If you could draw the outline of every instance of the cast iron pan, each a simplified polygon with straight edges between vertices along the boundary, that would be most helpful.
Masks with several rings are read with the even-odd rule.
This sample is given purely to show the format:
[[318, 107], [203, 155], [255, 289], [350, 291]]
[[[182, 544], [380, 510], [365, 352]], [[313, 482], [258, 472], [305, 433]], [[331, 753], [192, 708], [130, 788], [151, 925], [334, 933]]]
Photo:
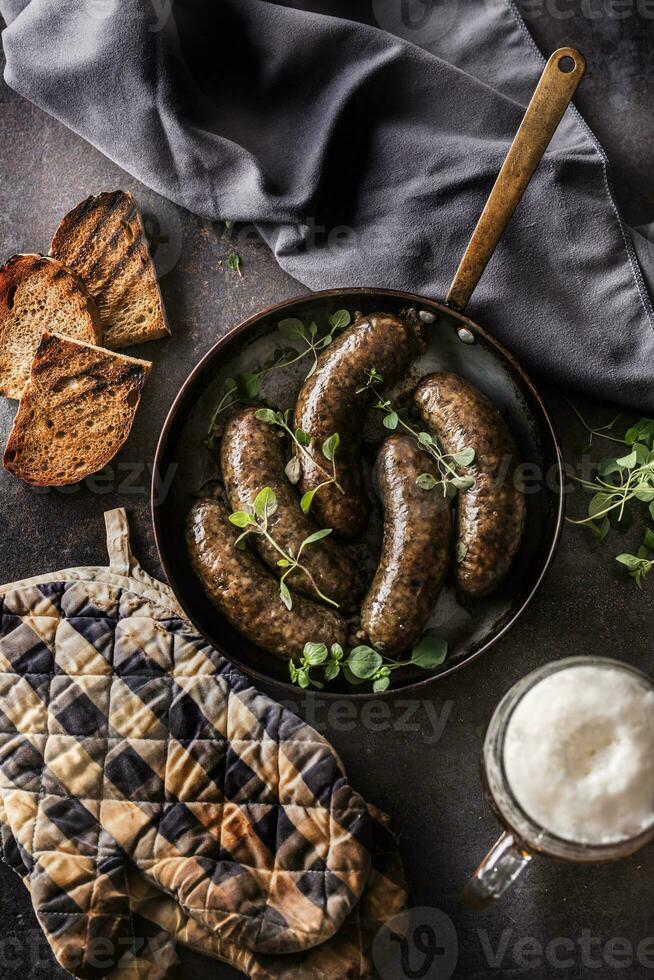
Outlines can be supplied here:
[[[527, 522], [523, 544], [505, 580], [492, 596], [463, 609], [449, 586], [444, 590], [429, 625], [449, 641], [448, 659], [435, 674], [409, 669], [393, 672], [390, 691], [409, 690], [447, 676], [488, 650], [515, 622], [535, 595], [550, 565], [559, 539], [563, 518], [562, 459], [555, 430], [538, 391], [512, 355], [489, 334], [463, 314], [465, 306], [551, 138], [586, 68], [582, 55], [566, 47], [551, 56], [454, 279], [445, 304], [406, 292], [361, 288], [329, 290], [287, 300], [249, 318], [220, 339], [192, 371], [171, 408], [160, 437], [155, 460], [152, 500], [154, 529], [162, 565], [179, 602], [193, 624], [215, 648], [254, 678], [290, 686], [286, 664], [246, 640], [211, 604], [193, 572], [185, 548], [184, 531], [187, 514], [200, 489], [218, 476], [217, 454], [204, 447], [209, 423], [227, 378], [264, 364], [275, 350], [288, 345], [277, 332], [278, 322], [290, 316], [325, 327], [329, 316], [338, 309], [366, 314], [381, 311], [397, 314], [412, 307], [428, 324], [428, 350], [412, 369], [406, 385], [432, 370], [452, 370], [470, 380], [492, 399], [513, 432], [527, 476]], [[306, 360], [291, 368], [271, 374], [262, 395], [267, 403], [280, 410], [292, 406], [306, 371]], [[354, 561], [373, 563], [380, 538], [381, 516], [376, 503], [366, 544], [355, 548]], [[328, 695], [370, 697], [370, 685], [353, 688], [338, 679], [321, 693]], [[174, 475], [169, 492], [160, 500], [155, 490], [172, 471]]]

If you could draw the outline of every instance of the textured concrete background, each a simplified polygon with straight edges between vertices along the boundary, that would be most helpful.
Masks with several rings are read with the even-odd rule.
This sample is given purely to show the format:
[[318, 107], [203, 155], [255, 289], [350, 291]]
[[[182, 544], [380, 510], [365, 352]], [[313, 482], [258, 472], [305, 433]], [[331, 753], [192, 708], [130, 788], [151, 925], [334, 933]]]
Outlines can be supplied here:
[[[388, 721], [359, 706], [355, 720], [325, 727], [324, 705], [297, 700], [297, 709], [325, 730], [344, 759], [355, 786], [389, 813], [400, 832], [413, 906], [443, 910], [454, 921], [459, 945], [456, 978], [643, 978], [654, 972], [614, 941], [622, 937], [635, 948], [653, 935], [654, 848], [616, 866], [576, 868], [536, 860], [511, 893], [496, 909], [478, 916], [462, 909], [460, 894], [468, 875], [499, 831], [480, 793], [477, 762], [482, 732], [501, 694], [525, 672], [555, 657], [577, 652], [609, 654], [650, 671], [654, 666], [651, 647], [654, 580], [639, 593], [611, 559], [627, 542], [613, 537], [597, 548], [583, 531], [567, 526], [551, 573], [534, 606], [493, 652], [455, 677], [426, 691], [416, 703], [390, 698]], [[243, 279], [225, 268], [230, 241], [217, 229], [157, 198], [70, 132], [0, 84], [0, 257], [19, 251], [45, 250], [61, 214], [90, 193], [119, 186], [133, 191], [150, 217], [163, 291], [174, 337], [136, 352], [156, 362], [131, 439], [113, 465], [113, 476], [103, 493], [50, 491], [37, 494], [3, 472], [0, 476], [0, 581], [77, 564], [104, 562], [102, 511], [121, 504], [130, 510], [135, 551], [149, 571], [160, 575], [149, 522], [149, 475], [157, 434], [176, 391], [195, 362], [227, 328], [261, 307], [305, 290], [279, 270], [265, 246], [254, 240], [242, 248]], [[646, 52], [654, 20], [615, 14], [620, 4], [585, 4], [524, 0], [519, 5], [543, 51], [571, 42], [586, 52], [590, 68], [577, 102], [610, 154], [619, 202], [633, 224], [654, 220], [654, 175], [652, 171], [654, 57]], [[11, 872], [0, 868], [0, 976], [63, 979], [39, 935], [26, 893]], [[547, 390], [546, 397], [561, 433], [567, 459], [576, 459], [583, 432], [561, 392]], [[186, 978], [237, 977], [230, 968], [184, 953]], [[606, 423], [618, 411], [614, 406], [574, 399], [595, 425]], [[0, 402], [0, 437], [4, 440], [11, 424], [14, 404]], [[568, 510], [581, 512], [582, 495], [572, 493]], [[427, 977], [448, 980], [437, 964]], [[546, 957], [538, 951], [561, 938]]]

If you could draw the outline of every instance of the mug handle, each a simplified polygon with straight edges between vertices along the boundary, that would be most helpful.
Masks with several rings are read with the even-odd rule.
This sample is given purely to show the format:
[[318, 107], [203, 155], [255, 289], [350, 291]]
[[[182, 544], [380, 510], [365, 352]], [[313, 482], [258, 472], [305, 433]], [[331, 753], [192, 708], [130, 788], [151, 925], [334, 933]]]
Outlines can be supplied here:
[[498, 899], [504, 894], [530, 862], [532, 856], [512, 834], [505, 831], [481, 862], [465, 889], [464, 896], [467, 905], [476, 910], [482, 910]]

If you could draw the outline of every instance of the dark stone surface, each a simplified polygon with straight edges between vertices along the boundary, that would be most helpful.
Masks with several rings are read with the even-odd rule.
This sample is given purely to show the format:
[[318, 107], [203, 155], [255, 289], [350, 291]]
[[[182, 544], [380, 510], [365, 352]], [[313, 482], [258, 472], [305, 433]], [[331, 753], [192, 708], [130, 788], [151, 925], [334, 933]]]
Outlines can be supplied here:
[[[567, 526], [552, 571], [532, 608], [496, 649], [460, 674], [425, 691], [418, 702], [399, 698], [357, 706], [351, 721], [344, 706], [328, 717], [321, 701], [294, 699], [298, 710], [327, 733], [344, 760], [355, 786], [389, 813], [400, 832], [413, 906], [439, 908], [454, 920], [459, 942], [457, 978], [641, 978], [654, 973], [654, 939], [649, 947], [650, 966], [638, 962], [636, 948], [654, 934], [651, 912], [654, 850], [650, 849], [619, 865], [581, 868], [535, 860], [510, 895], [492, 911], [477, 915], [463, 909], [460, 896], [467, 877], [499, 831], [481, 795], [477, 764], [482, 732], [500, 696], [525, 672], [551, 659], [576, 652], [609, 654], [651, 671], [652, 584], [639, 593], [611, 559], [626, 543], [614, 535], [598, 548], [582, 530]], [[135, 551], [149, 571], [160, 575], [149, 522], [148, 474], [160, 425], [183, 378], [216, 337], [252, 311], [304, 290], [279, 270], [265, 247], [254, 240], [242, 246], [243, 279], [226, 268], [229, 241], [216, 229], [160, 200], [59, 124], [0, 85], [0, 255], [22, 250], [46, 250], [60, 215], [88, 193], [120, 186], [133, 191], [146, 211], [157, 214], [162, 238], [157, 257], [174, 337], [134, 352], [153, 358], [155, 366], [130, 442], [114, 462], [114, 477], [104, 492], [34, 492], [3, 472], [0, 476], [0, 582], [77, 564], [105, 562], [102, 512], [120, 504], [130, 509]], [[618, 196], [632, 221], [645, 221], [652, 206], [651, 143], [654, 127], [651, 105], [652, 66], [636, 61], [632, 22], [610, 16], [559, 18], [551, 12], [580, 5], [543, 2], [529, 26], [544, 49], [566, 41], [578, 44], [588, 54], [592, 67], [578, 101], [614, 162]], [[23, 885], [7, 869], [0, 869], [0, 974], [4, 977], [63, 978], [39, 935]], [[583, 431], [561, 392], [546, 391], [569, 461], [577, 460]], [[184, 953], [186, 978], [235, 977], [233, 970]], [[614, 406], [575, 400], [596, 426], [614, 417]], [[0, 435], [6, 438], [15, 405], [1, 402]], [[574, 491], [569, 502], [570, 512], [582, 512], [582, 493]], [[631, 955], [615, 943], [620, 937], [632, 944]], [[545, 956], [542, 949], [559, 938], [562, 942]], [[651, 19], [636, 27], [651, 32]], [[523, 1], [526, 14], [537, 5]]]

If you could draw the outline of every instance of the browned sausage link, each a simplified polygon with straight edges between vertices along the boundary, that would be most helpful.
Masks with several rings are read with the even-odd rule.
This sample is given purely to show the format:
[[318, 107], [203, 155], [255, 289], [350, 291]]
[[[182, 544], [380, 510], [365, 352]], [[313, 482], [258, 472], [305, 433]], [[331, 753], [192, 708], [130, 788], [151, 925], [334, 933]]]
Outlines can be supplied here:
[[459, 493], [457, 505], [458, 540], [462, 546], [463, 556], [456, 567], [456, 581], [460, 591], [474, 597], [482, 597], [491, 593], [505, 576], [518, 550], [523, 534], [526, 511], [524, 495], [515, 485], [515, 471], [520, 459], [514, 439], [496, 408], [484, 394], [454, 373], [436, 373], [423, 378], [415, 391], [415, 402], [425, 425], [438, 437], [445, 452], [456, 453], [471, 446], [475, 451], [475, 459], [462, 475], [474, 477], [475, 485], [470, 489]]
[[235, 627], [254, 643], [279, 657], [296, 658], [301, 654], [305, 643], [312, 641], [345, 645], [347, 634], [346, 622], [334, 611], [301, 597], [294, 597], [292, 610], [288, 610], [281, 601], [277, 580], [265, 569], [250, 551], [238, 549], [235, 544], [239, 531], [228, 521], [228, 509], [218, 500], [204, 499], [194, 504], [187, 522], [187, 546], [194, 569], [211, 601]]
[[[285, 474], [284, 444], [276, 429], [256, 418], [256, 407], [247, 407], [238, 412], [229, 422], [224, 433], [221, 450], [222, 475], [232, 509], [251, 511], [255, 497], [267, 485], [277, 496], [278, 508], [269, 520], [269, 528], [274, 539], [286, 551], [296, 557], [304, 539], [317, 529], [315, 522], [300, 509], [298, 496]], [[340, 604], [350, 598], [353, 590], [353, 570], [348, 559], [336, 543], [324, 538], [302, 552], [301, 561], [313, 577], [321, 592]], [[280, 554], [271, 543], [261, 536], [252, 537], [262, 559], [278, 574]], [[293, 591], [316, 598], [316, 593], [306, 575], [301, 572], [293, 572], [286, 580]]]
[[452, 531], [451, 505], [438, 488], [430, 491], [421, 489], [415, 481], [422, 472], [438, 476], [433, 460], [418, 448], [414, 440], [408, 436], [395, 435], [386, 440], [382, 446], [376, 464], [376, 476], [384, 511], [384, 529], [381, 559], [371, 587], [363, 603], [361, 624], [371, 644], [382, 653], [396, 654], [411, 647], [420, 636], [436, 603], [449, 566]]
[[[336, 459], [336, 476], [342, 492], [333, 484], [323, 487], [315, 496], [313, 508], [320, 525], [333, 528], [335, 534], [345, 537], [356, 537], [366, 529], [369, 513], [369, 503], [365, 489], [360, 454], [360, 441], [364, 418], [375, 396], [371, 390], [355, 393], [368, 382], [366, 372], [374, 368], [382, 377], [386, 387], [394, 383], [404, 372], [421, 349], [421, 338], [419, 329], [390, 314], [378, 313], [358, 320], [320, 355], [317, 371], [305, 383], [298, 396], [295, 417], [296, 426], [312, 436], [308, 454], [298, 452], [302, 467], [301, 488], [303, 492], [314, 489], [326, 480], [324, 469], [331, 466], [323, 457], [321, 449], [323, 442], [336, 432], [341, 437]], [[308, 455], [312, 456], [323, 469], [312, 463]]]

